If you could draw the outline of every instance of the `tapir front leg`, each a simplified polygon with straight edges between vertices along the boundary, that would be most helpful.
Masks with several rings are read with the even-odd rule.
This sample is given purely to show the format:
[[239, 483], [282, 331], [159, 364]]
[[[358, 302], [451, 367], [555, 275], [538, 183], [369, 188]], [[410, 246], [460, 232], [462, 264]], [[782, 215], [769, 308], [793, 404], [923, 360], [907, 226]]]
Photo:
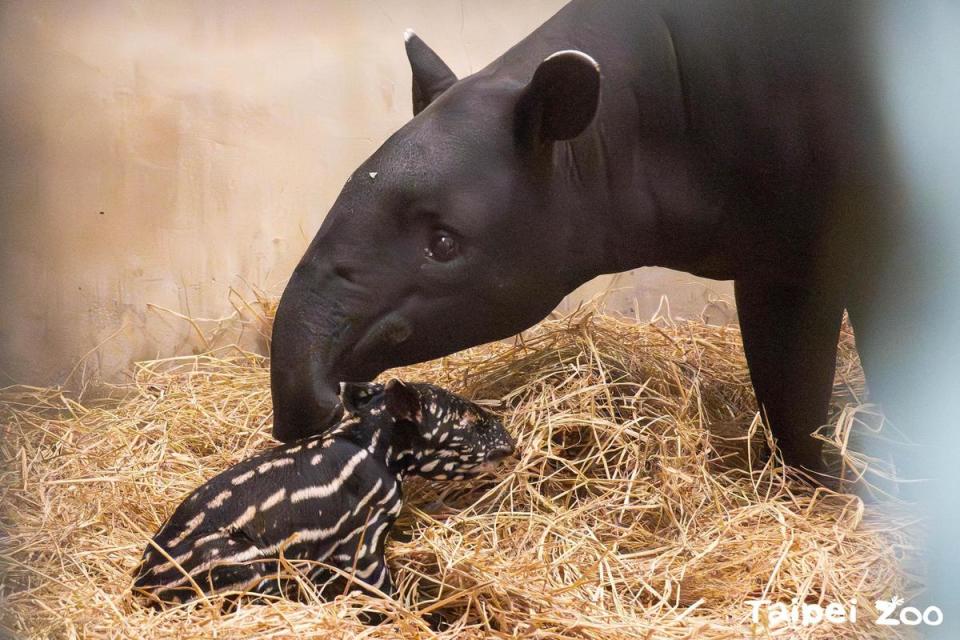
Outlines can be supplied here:
[[809, 435], [826, 421], [836, 363], [836, 354], [843, 309], [838, 296], [815, 293], [798, 287], [763, 282], [736, 280], [735, 294], [745, 353], [760, 409], [776, 438], [784, 460], [787, 464], [818, 472], [824, 471], [821, 442]]

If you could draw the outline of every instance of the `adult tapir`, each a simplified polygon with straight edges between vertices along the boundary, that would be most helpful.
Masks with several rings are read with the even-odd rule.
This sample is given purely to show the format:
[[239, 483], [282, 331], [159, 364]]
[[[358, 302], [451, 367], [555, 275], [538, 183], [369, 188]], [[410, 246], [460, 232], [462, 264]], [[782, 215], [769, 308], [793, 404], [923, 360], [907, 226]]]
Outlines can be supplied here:
[[756, 395], [788, 463], [821, 469], [820, 446], [809, 434], [826, 420], [842, 313], [848, 308], [859, 341], [869, 341], [871, 289], [882, 275], [875, 256], [886, 255], [898, 232], [876, 187], [886, 179], [884, 142], [876, 116], [869, 42], [861, 34], [870, 3], [824, 1], [574, 0], [530, 35], [480, 71], [460, 80], [416, 34], [406, 32], [406, 50], [413, 72], [413, 117], [351, 175], [288, 283], [273, 328], [271, 374], [276, 438], [290, 442], [335, 422], [339, 380], [368, 380], [387, 368], [422, 361], [520, 332], [546, 316], [568, 292], [594, 276], [655, 264], [715, 279], [733, 279], [745, 350]]

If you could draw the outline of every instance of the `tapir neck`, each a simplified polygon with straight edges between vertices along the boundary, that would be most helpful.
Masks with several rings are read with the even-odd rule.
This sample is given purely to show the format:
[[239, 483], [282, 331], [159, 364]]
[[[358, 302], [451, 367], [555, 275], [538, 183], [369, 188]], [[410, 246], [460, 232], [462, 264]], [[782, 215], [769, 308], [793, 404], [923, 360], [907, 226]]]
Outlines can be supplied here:
[[576, 139], [555, 144], [553, 159], [555, 202], [569, 221], [571, 262], [582, 266], [583, 278], [645, 266], [665, 266], [713, 277], [731, 277], [722, 242], [727, 224], [712, 169], [692, 160], [697, 157], [689, 134], [683, 80], [671, 32], [654, 3], [625, 0], [594, 2], [575, 0], [491, 66], [492, 73], [529, 74], [534, 64], [557, 49], [581, 49], [597, 59], [602, 73], [601, 101], [593, 124]]
[[327, 437], [337, 437], [351, 441], [359, 447], [367, 450], [371, 458], [383, 462], [384, 466], [393, 470], [397, 470], [394, 458], [395, 425], [393, 420], [384, 414], [380, 409], [375, 416], [368, 413], [361, 415], [348, 414], [344, 417], [339, 424], [330, 431]]

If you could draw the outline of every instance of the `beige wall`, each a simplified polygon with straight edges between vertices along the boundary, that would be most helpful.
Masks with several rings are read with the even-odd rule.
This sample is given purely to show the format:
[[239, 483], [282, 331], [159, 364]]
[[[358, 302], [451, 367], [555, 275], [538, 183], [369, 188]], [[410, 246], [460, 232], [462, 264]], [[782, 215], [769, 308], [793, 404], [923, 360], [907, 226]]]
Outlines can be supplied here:
[[[351, 170], [410, 116], [409, 73], [400, 37], [405, 27], [414, 27], [462, 75], [477, 70], [556, 11], [563, 0], [366, 1], [326, 0], [144, 2], [94, 0], [61, 2], [6, 1], [0, 5], [0, 262], [3, 310], [0, 328], [0, 382], [59, 383], [87, 353], [72, 382], [119, 378], [132, 360], [191, 351], [202, 346], [188, 323], [146, 306], [148, 302], [199, 318], [220, 318], [232, 312], [228, 288], [252, 284], [277, 294]], [[710, 289], [729, 296], [729, 287], [659, 270], [619, 278], [611, 306], [628, 312], [636, 296], [639, 315], [648, 316], [669, 292], [674, 313], [698, 313], [710, 300]], [[591, 295], [610, 284], [606, 281], [585, 286], [574, 298]], [[256, 346], [256, 336], [247, 329], [245, 344]], [[217, 328], [215, 323], [201, 322], [204, 332]]]

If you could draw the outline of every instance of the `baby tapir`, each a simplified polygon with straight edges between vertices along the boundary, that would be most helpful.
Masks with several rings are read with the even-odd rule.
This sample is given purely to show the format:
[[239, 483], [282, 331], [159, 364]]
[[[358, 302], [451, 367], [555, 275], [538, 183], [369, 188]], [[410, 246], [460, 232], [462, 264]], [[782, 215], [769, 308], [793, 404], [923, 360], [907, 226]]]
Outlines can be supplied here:
[[[489, 469], [513, 451], [514, 443], [498, 420], [473, 403], [433, 385], [392, 380], [385, 385], [370, 383], [342, 383], [340, 395], [344, 410], [343, 420], [328, 433], [272, 449], [227, 469], [194, 491], [175, 511], [145, 551], [135, 576], [134, 591], [156, 605], [187, 601], [202, 592], [244, 592], [291, 597], [300, 592], [289, 572], [282, 572], [280, 559], [309, 560], [338, 568], [387, 595], [394, 589], [384, 558], [384, 541], [402, 505], [401, 480], [410, 473], [437, 480], [469, 478]], [[347, 586], [342, 577], [326, 568], [312, 564], [306, 574], [324, 598]]]

